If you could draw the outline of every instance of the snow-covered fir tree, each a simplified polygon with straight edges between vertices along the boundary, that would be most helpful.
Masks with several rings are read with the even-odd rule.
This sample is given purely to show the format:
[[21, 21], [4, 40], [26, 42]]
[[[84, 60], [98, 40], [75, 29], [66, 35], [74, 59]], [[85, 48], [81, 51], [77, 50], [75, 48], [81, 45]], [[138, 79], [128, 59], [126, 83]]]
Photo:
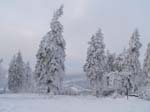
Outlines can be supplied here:
[[10, 91], [15, 93], [20, 92], [24, 91], [23, 90], [24, 84], [24, 64], [21, 53], [19, 52], [18, 51], [17, 56], [14, 56], [9, 66], [8, 75], [9, 73], [8, 80], [8, 87]]
[[122, 72], [124, 67], [124, 63], [126, 55], [127, 53], [125, 48], [123, 51], [123, 52], [116, 56], [116, 57], [113, 64], [114, 68], [113, 66], [114, 70], [115, 71]]
[[107, 66], [106, 64], [107, 72], [108, 73], [112, 72], [116, 69], [114, 69], [114, 64], [116, 57], [115, 53], [110, 53], [109, 49], [107, 52], [106, 59]]
[[0, 60], [0, 88], [3, 84], [2, 85], [3, 79], [4, 78], [2, 65], [3, 60], [1, 58]]
[[145, 55], [145, 57], [143, 65], [143, 71], [146, 76], [148, 82], [150, 83], [150, 43], [148, 43], [147, 49]]
[[24, 91], [27, 92], [31, 92], [33, 88], [33, 83], [34, 83], [33, 79], [32, 70], [28, 61], [25, 65], [25, 73], [24, 78], [25, 76], [24, 81]]
[[7, 85], [7, 80], [6, 73], [7, 73], [3, 66], [3, 59], [0, 59], [0, 88], [1, 88], [5, 89]]
[[141, 81], [142, 81], [143, 76], [141, 66], [139, 59], [140, 52], [139, 51], [142, 45], [140, 41], [139, 36], [140, 36], [138, 30], [136, 29], [133, 33], [130, 39], [129, 44], [129, 48], [127, 49], [127, 53], [125, 57], [124, 64], [124, 66], [123, 71], [128, 72], [130, 72], [131, 73], [130, 80], [132, 83], [132, 92], [135, 92], [142, 83]]
[[100, 28], [96, 33], [96, 34], [92, 36], [91, 41], [89, 43], [89, 47], [87, 51], [87, 57], [86, 62], [83, 68], [84, 68], [84, 73], [85, 71], [86, 75], [89, 80], [91, 85], [92, 85], [94, 92], [95, 96], [96, 94], [97, 96], [102, 95], [103, 87], [103, 75], [105, 74], [106, 68], [105, 70], [106, 64], [105, 47], [105, 45], [103, 41], [103, 35]]
[[42, 41], [41, 41], [39, 49], [36, 56], [37, 60], [36, 66], [35, 69], [35, 77], [37, 88], [37, 92], [48, 93], [60, 94], [62, 87], [62, 83], [65, 72], [64, 62], [65, 60], [65, 48], [66, 44], [62, 34], [63, 32], [63, 26], [59, 21], [58, 19], [62, 16], [63, 12], [63, 6], [61, 6], [54, 14], [52, 20], [50, 24], [50, 28], [51, 30], [44, 36]]
[[144, 74], [143, 78], [144, 76], [143, 80], [144, 78], [143, 84], [140, 88], [140, 90], [138, 92], [138, 96], [144, 99], [150, 100], [148, 99], [150, 99], [150, 43], [148, 43], [147, 48], [145, 55], [145, 56], [143, 64], [143, 76]]

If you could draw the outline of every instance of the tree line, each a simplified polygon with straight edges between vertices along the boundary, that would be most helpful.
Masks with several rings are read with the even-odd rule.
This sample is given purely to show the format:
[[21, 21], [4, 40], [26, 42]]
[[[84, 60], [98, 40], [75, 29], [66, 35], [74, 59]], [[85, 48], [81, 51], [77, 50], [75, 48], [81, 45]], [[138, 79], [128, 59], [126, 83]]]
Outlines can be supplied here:
[[[87, 50], [87, 56], [86, 61], [83, 67], [83, 69], [86, 74], [88, 80], [89, 80], [92, 90], [93, 95], [100, 96], [107, 96], [116, 93], [120, 95], [141, 95], [146, 94], [146, 91], [150, 84], [150, 43], [149, 43], [145, 54], [145, 58], [142, 66], [139, 59], [140, 53], [139, 49], [143, 46], [140, 41], [140, 35], [138, 29], [134, 31], [130, 38], [128, 48], [124, 49], [123, 52], [118, 55], [105, 50], [104, 37], [101, 29], [98, 29], [96, 33], [92, 37], [88, 44], [89, 46]], [[33, 73], [28, 62], [27, 64], [23, 61], [21, 53], [19, 52], [13, 57], [9, 66], [8, 73], [8, 89], [12, 92], [16, 93], [23, 92], [28, 92], [45, 93], [62, 94], [64, 90], [63, 89], [63, 84], [62, 84], [65, 74], [65, 65], [64, 65], [66, 53], [65, 52], [66, 43], [63, 37], [63, 26], [58, 19], [63, 15], [63, 4], [59, 9], [54, 12], [53, 17], [50, 24], [50, 31], [46, 33], [41, 42], [38, 51], [36, 55], [37, 60], [34, 72]]]

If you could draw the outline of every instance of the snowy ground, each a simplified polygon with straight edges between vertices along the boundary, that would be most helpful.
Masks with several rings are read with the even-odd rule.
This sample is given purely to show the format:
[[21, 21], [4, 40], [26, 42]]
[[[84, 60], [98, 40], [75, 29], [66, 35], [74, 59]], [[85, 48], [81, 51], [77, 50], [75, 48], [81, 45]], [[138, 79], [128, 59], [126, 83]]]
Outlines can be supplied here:
[[140, 99], [134, 98], [129, 98], [129, 100], [128, 100], [125, 98], [111, 99], [113, 98], [96, 98], [92, 96], [55, 96], [39, 95], [29, 94], [31, 95], [19, 94], [18, 95], [12, 94], [2, 94], [4, 95], [0, 95], [0, 112], [150, 112], [150, 101], [145, 101]]

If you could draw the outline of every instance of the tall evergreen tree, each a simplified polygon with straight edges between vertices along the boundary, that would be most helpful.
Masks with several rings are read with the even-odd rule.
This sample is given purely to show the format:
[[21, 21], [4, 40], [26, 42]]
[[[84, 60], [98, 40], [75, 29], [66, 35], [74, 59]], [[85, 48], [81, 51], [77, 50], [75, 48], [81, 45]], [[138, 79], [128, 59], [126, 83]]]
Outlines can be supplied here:
[[114, 66], [114, 71], [121, 72], [123, 72], [125, 67], [125, 62], [127, 54], [127, 50], [125, 48], [122, 53], [121, 53], [117, 56], [116, 57], [113, 64]]
[[108, 73], [115, 71], [114, 65], [116, 58], [116, 57], [115, 53], [110, 53], [108, 49], [106, 57], [106, 62], [107, 66], [106, 64], [107, 72]]
[[59, 94], [61, 90], [62, 86], [62, 83], [65, 72], [64, 62], [65, 60], [65, 48], [66, 44], [62, 34], [63, 30], [63, 26], [58, 20], [61, 16], [63, 13], [63, 6], [61, 6], [54, 14], [52, 20], [50, 24], [50, 29], [51, 29], [43, 38], [43, 39], [40, 44], [40, 47], [36, 55], [37, 61], [35, 69], [35, 77], [37, 85], [37, 90], [38, 92], [49, 93], [51, 92], [55, 94]]
[[130, 39], [129, 44], [129, 48], [127, 50], [127, 54], [124, 61], [124, 71], [129, 72], [133, 75], [130, 76], [130, 79], [132, 83], [133, 92], [135, 92], [141, 84], [141, 82], [143, 75], [142, 77], [142, 72], [141, 65], [139, 59], [140, 52], [139, 51], [142, 45], [140, 41], [139, 36], [140, 36], [138, 30], [136, 29], [133, 33]]
[[148, 44], [145, 56], [143, 67], [143, 71], [146, 76], [146, 78], [149, 80], [147, 80], [150, 84], [150, 43], [148, 43]]
[[3, 72], [2, 64], [3, 60], [1, 58], [0, 61], [0, 88], [2, 86], [2, 82], [4, 77]]
[[24, 91], [27, 92], [31, 92], [33, 88], [33, 83], [34, 83], [32, 74], [32, 70], [28, 61], [25, 65], [25, 73], [24, 78], [25, 76], [24, 81]]
[[103, 42], [103, 35], [101, 31], [101, 29], [99, 29], [93, 37], [92, 35], [91, 41], [89, 43], [89, 47], [87, 53], [87, 57], [86, 62], [84, 66], [84, 72], [86, 73], [87, 77], [90, 81], [90, 82], [93, 87], [95, 95], [99, 95], [98, 96], [102, 94], [103, 88], [103, 76], [105, 72], [106, 63], [105, 50], [104, 52], [105, 46], [105, 44]]
[[19, 51], [17, 55], [18, 56], [14, 56], [9, 66], [8, 75], [9, 73], [8, 80], [8, 87], [11, 92], [16, 92], [14, 93], [20, 92], [24, 91], [23, 90], [24, 74], [24, 64], [21, 53]]
[[6, 72], [6, 71], [3, 66], [3, 59], [0, 59], [0, 88], [6, 88], [7, 83], [6, 79], [7, 81]]

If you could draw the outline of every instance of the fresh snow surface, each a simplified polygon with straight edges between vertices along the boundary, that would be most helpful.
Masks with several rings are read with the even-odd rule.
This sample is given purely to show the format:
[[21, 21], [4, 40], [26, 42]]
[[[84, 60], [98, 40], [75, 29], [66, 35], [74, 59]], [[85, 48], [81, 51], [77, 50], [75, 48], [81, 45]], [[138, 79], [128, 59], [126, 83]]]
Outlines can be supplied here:
[[55, 96], [45, 95], [25, 94], [1, 94], [0, 97], [0, 112], [150, 112], [150, 102], [148, 101], [143, 100], [135, 98], [129, 98], [129, 100], [128, 100], [125, 98], [119, 98], [115, 99], [111, 98], [97, 98], [93, 96]]

